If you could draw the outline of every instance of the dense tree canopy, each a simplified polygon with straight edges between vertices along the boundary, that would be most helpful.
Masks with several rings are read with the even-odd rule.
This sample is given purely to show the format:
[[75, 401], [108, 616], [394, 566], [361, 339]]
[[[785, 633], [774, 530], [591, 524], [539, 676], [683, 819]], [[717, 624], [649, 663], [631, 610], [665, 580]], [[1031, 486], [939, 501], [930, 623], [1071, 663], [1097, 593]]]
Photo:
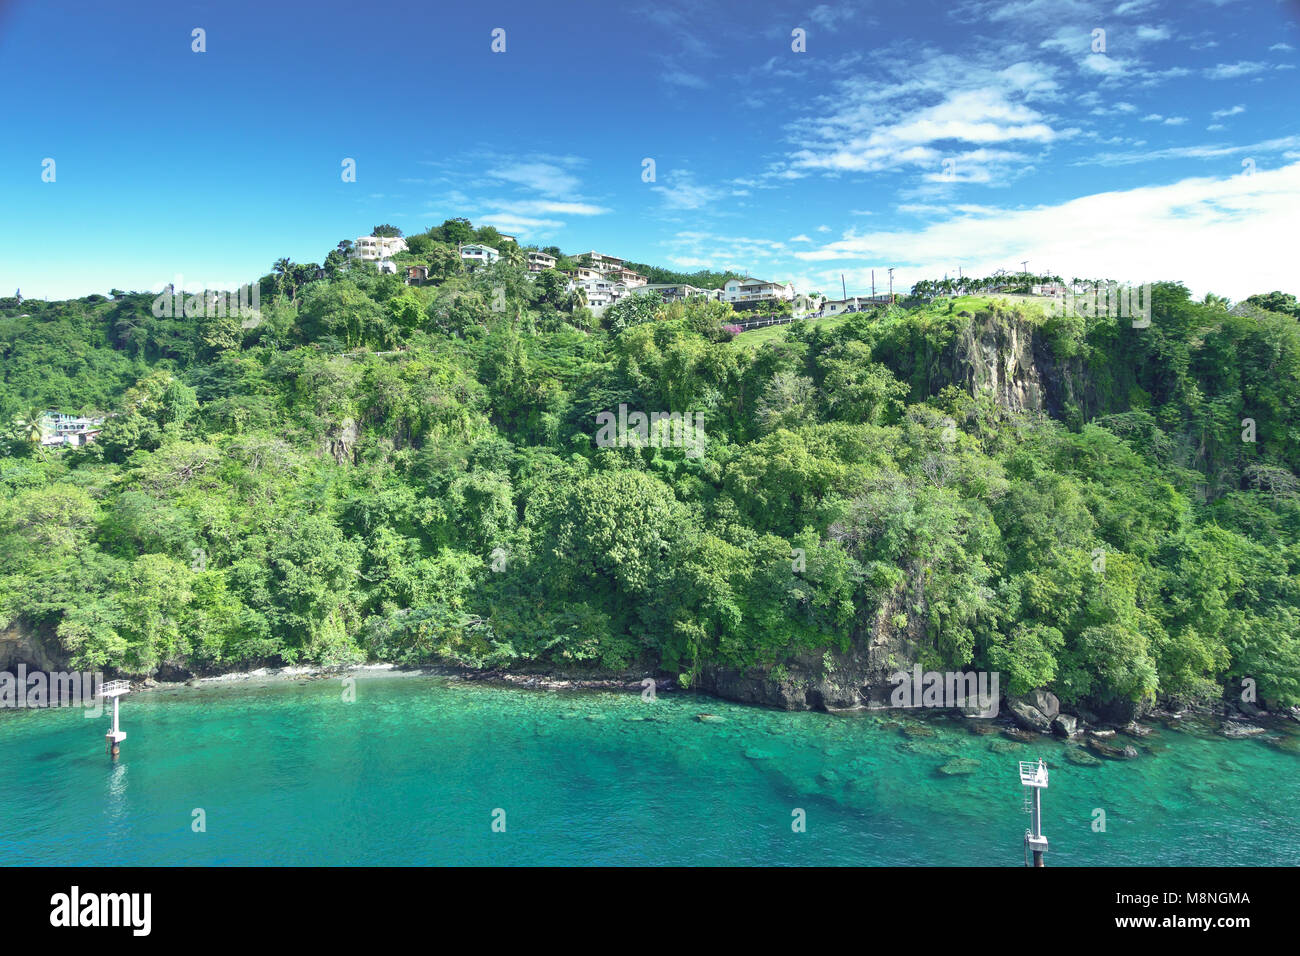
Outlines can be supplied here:
[[[1281, 293], [1261, 296], [1250, 316], [1195, 301], [1176, 283], [1158, 286], [1149, 329], [1100, 317], [1073, 320], [995, 301], [962, 318], [941, 303], [793, 325], [756, 346], [723, 330], [718, 303], [629, 303], [594, 323], [551, 273], [533, 279], [506, 261], [465, 276], [449, 266], [428, 286], [338, 260], [322, 279], [281, 268], [254, 321], [154, 316], [147, 293], [51, 303], [0, 301], [0, 413], [9, 428], [0, 468], [0, 625], [21, 624], [56, 639], [76, 664], [143, 674], [169, 662], [206, 670], [268, 661], [439, 660], [477, 666], [519, 663], [659, 668], [689, 681], [710, 664], [776, 667], [795, 656], [841, 651], [879, 626], [921, 635], [925, 665], [998, 668], [1013, 691], [1049, 685], [1066, 701], [1127, 701], [1155, 693], [1198, 700], [1253, 678], [1266, 700], [1300, 703], [1300, 327]], [[1051, 388], [1040, 408], [1012, 408], [961, 370], [973, 326], [1012, 322], [1033, 338]], [[99, 440], [83, 448], [45, 450], [31, 440], [33, 408], [109, 414]], [[702, 415], [705, 440], [694, 449], [668, 426], [598, 444], [596, 415], [620, 410]], [[428, 261], [477, 236], [468, 221], [451, 220], [413, 240], [412, 253]]]

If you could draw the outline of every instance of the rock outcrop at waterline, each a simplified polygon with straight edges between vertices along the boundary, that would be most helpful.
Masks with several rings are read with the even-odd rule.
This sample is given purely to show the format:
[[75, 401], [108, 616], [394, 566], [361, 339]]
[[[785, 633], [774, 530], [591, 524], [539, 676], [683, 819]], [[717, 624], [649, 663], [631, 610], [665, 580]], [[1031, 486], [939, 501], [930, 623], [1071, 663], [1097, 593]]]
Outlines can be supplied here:
[[54, 636], [26, 626], [22, 621], [16, 621], [8, 627], [0, 630], [0, 671], [15, 671], [19, 665], [25, 665], [31, 672], [40, 671], [46, 672], [66, 670], [68, 666], [67, 656]]

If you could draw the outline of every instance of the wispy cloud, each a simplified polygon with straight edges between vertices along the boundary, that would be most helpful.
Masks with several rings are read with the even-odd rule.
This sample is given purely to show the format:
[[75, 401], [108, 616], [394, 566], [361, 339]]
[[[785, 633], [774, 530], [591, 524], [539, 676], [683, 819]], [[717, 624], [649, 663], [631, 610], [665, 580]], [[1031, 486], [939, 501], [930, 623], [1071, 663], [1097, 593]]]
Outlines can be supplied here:
[[1268, 64], [1252, 61], [1240, 61], [1230, 64], [1219, 64], [1205, 70], [1203, 75], [1212, 80], [1231, 79], [1258, 74], [1269, 68]]
[[661, 196], [666, 207], [673, 210], [698, 210], [708, 207], [729, 196], [742, 196], [748, 194], [746, 190], [704, 184], [697, 181], [694, 173], [687, 169], [673, 169], [662, 176], [663, 183], [652, 186], [651, 190]]
[[1172, 147], [1145, 151], [1111, 152], [1076, 161], [1073, 165], [1084, 165], [1095, 164], [1105, 166], [1114, 166], [1173, 159], [1196, 159], [1211, 160], [1245, 154], [1252, 155], [1267, 155], [1300, 146], [1300, 134], [1247, 144], [1230, 145], [1206, 144]]

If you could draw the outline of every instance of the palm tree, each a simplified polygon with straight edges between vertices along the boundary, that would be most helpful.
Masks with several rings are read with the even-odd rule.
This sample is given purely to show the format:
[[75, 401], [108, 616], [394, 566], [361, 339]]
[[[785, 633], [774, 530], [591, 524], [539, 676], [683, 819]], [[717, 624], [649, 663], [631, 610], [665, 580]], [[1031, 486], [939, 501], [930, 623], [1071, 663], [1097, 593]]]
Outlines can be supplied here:
[[44, 413], [36, 409], [31, 409], [27, 413], [16, 416], [13, 422], [13, 429], [15, 434], [19, 439], [35, 445], [41, 442], [45, 434]]
[[291, 299], [295, 297], [296, 287], [294, 281], [294, 265], [288, 257], [275, 260], [274, 271], [279, 280], [279, 286], [282, 293], [287, 288], [290, 292]]
[[1203, 300], [1203, 304], [1209, 306], [1224, 310], [1229, 308], [1230, 303], [1227, 298], [1211, 293], [1207, 292]]
[[503, 261], [512, 266], [522, 266], [524, 263], [524, 253], [515, 243], [509, 242], [505, 242], [502, 249], [498, 250]]

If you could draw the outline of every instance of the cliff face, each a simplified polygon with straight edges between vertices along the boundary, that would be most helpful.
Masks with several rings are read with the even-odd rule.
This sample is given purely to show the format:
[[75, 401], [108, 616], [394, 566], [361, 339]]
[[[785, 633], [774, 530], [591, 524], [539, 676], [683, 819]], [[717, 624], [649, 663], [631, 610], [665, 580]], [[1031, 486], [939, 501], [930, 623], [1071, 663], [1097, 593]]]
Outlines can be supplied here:
[[66, 655], [59, 646], [53, 635], [41, 633], [26, 626], [20, 621], [16, 621], [11, 626], [0, 631], [0, 671], [13, 671], [21, 664], [26, 665], [29, 671], [42, 671], [47, 672], [68, 669], [68, 663]]
[[1054, 357], [1044, 335], [1029, 322], [1012, 314], [995, 311], [972, 316], [950, 344], [939, 366], [947, 372], [951, 384], [959, 385], [972, 395], [992, 394], [1000, 405], [1013, 412], [1042, 412], [1058, 417], [1071, 405], [1084, 408], [1094, 404], [1081, 363], [1076, 361], [1062, 362]]
[[855, 629], [848, 651], [810, 652], [795, 658], [777, 670], [759, 666], [743, 671], [732, 668], [705, 668], [697, 680], [698, 689], [729, 699], [792, 710], [819, 709], [840, 710], [887, 705], [893, 686], [889, 675], [911, 668], [928, 639], [923, 626], [916, 615], [908, 615], [908, 625], [899, 629], [892, 620], [898, 612], [922, 600], [922, 594], [909, 588], [893, 593], [870, 618]]
[[[892, 596], [855, 630], [849, 652], [832, 651], [826, 661], [820, 653], [804, 655], [776, 669], [758, 667], [743, 671], [725, 668], [707, 668], [697, 680], [698, 688], [725, 698], [789, 709], [848, 709], [886, 705], [893, 690], [890, 674], [911, 670], [923, 648], [935, 646], [935, 635], [928, 635], [919, 615], [907, 614], [909, 624], [901, 630], [893, 624], [894, 614], [924, 602], [919, 571], [909, 576], [910, 586]], [[1072, 405], [1081, 409], [1096, 403], [1082, 362], [1056, 360], [1044, 334], [1030, 321], [997, 308], [976, 315], [959, 314], [965, 322], [924, 373], [932, 393], [954, 383], [974, 396], [991, 394], [1000, 405], [1015, 413], [1042, 413], [1058, 417]]]

